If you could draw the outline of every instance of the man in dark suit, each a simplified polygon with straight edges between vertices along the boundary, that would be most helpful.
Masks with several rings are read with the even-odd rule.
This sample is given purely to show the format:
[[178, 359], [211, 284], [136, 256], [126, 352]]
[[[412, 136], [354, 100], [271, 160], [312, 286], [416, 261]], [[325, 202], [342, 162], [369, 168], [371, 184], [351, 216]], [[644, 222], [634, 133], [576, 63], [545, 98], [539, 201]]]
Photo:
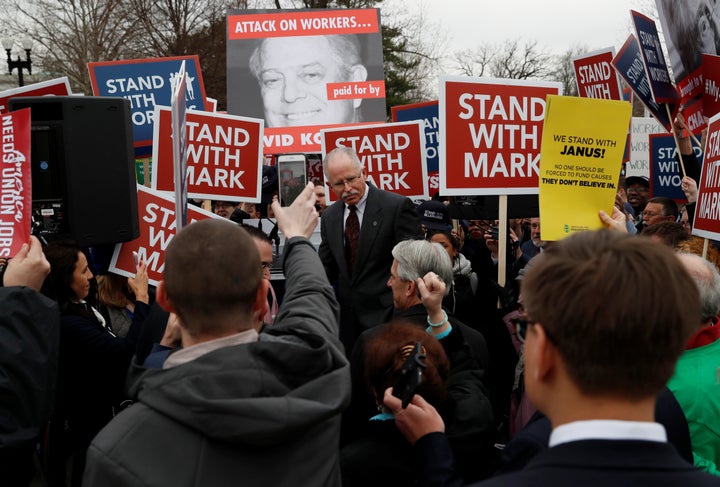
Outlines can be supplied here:
[[[655, 398], [669, 379], [686, 340], [699, 320], [699, 297], [697, 288], [671, 249], [652, 241], [605, 230], [575, 234], [553, 245], [537, 257], [523, 279], [523, 302], [528, 318], [518, 324], [518, 335], [525, 340], [525, 383], [528, 396], [537, 407], [547, 415], [553, 426], [548, 449], [535, 456], [523, 470], [495, 477], [481, 485], [586, 486], [631, 485], [720, 485], [720, 479], [696, 470], [668, 443], [665, 429], [654, 421]], [[451, 461], [443, 444], [442, 426], [424, 400], [417, 398], [405, 410], [387, 390], [384, 404], [395, 412], [396, 422], [422, 455], [426, 455], [419, 464], [429, 470], [425, 478], [437, 485], [462, 485], [462, 481], [452, 474]]]
[[321, 241], [319, 255], [329, 279], [336, 287], [341, 308], [340, 337], [349, 354], [356, 339], [365, 330], [388, 321], [392, 314], [393, 306], [392, 292], [386, 285], [393, 260], [392, 251], [395, 244], [403, 240], [419, 237], [420, 231], [419, 221], [412, 201], [405, 197], [384, 191], [366, 183], [367, 172], [352, 148], [340, 147], [329, 152], [323, 162], [326, 177], [333, 192], [339, 200], [325, 209], [321, 221]]

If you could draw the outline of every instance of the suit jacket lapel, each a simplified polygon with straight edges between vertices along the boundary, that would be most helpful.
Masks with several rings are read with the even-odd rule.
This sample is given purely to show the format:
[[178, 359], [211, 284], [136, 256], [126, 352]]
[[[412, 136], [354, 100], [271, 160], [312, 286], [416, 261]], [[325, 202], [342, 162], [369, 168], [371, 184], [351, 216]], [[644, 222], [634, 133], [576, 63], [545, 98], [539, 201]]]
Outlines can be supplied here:
[[327, 223], [327, 235], [329, 248], [331, 249], [338, 264], [338, 271], [344, 279], [350, 281], [350, 276], [348, 272], [345, 254], [344, 240], [343, 221], [345, 206], [344, 201], [336, 201], [332, 206], [326, 209]]
[[382, 205], [380, 201], [380, 191], [372, 185], [368, 184], [368, 193], [361, 226], [355, 268], [354, 276], [358, 275], [358, 271], [363, 268], [368, 258], [382, 223]]

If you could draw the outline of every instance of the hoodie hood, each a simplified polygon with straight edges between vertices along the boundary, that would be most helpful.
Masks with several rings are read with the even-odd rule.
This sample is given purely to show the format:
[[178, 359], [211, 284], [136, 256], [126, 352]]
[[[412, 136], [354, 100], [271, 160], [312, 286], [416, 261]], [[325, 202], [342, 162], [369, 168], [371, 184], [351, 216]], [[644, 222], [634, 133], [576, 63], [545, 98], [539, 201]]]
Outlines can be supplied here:
[[198, 432], [213, 439], [250, 445], [272, 445], [297, 437], [299, 432], [338, 416], [350, 401], [350, 382], [348, 361], [338, 350], [330, 346], [320, 336], [297, 330], [260, 333], [258, 342], [226, 347], [209, 353], [190, 362], [165, 370], [147, 369], [134, 363], [130, 371], [129, 390], [131, 397]]

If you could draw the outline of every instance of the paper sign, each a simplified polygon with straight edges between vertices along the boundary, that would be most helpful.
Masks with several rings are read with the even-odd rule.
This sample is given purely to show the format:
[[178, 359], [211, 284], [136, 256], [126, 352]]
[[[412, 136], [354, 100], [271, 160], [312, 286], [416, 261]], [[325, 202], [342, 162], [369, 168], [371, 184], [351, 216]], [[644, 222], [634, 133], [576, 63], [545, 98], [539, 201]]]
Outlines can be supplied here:
[[543, 130], [540, 172], [539, 202], [543, 240], [558, 240], [576, 232], [603, 228], [597, 212], [602, 209], [611, 215], [620, 173], [625, 142], [632, 109], [629, 102], [572, 97], [550, 96], [547, 100], [547, 111]]
[[649, 134], [668, 134], [665, 130], [655, 118], [651, 117], [632, 117], [630, 126], [631, 140], [630, 160], [626, 165], [626, 177], [635, 176], [650, 177], [650, 155]]
[[[323, 139], [323, 153], [326, 154], [334, 148], [342, 146], [354, 148], [368, 174], [367, 180], [380, 189], [406, 196], [412, 199], [428, 198], [427, 172], [425, 158], [425, 136], [421, 121], [413, 121], [337, 129], [327, 129], [322, 131]], [[338, 198], [330, 191], [326, 195], [332, 202]]]
[[[187, 189], [189, 198], [252, 202], [260, 200], [260, 177], [262, 161], [262, 144], [263, 120], [207, 112], [187, 111], [186, 118], [188, 150], [187, 165]], [[164, 191], [174, 191], [170, 121], [170, 110], [166, 107], [156, 107], [156, 119], [153, 158], [153, 189]]]
[[[137, 251], [139, 259], [147, 262], [148, 280], [151, 285], [157, 286], [163, 275], [165, 260], [165, 251], [177, 231], [174, 200], [163, 194], [142, 186], [138, 185], [137, 189], [140, 236], [131, 242], [116, 244], [109, 269], [111, 272], [130, 277], [134, 276], [136, 272], [132, 252]], [[209, 218], [217, 218], [224, 219], [192, 205], [188, 210], [189, 223]]]
[[483, 78], [453, 77], [441, 77], [439, 105], [440, 121], [440, 191], [442, 195], [468, 195], [537, 194], [542, 126], [545, 114], [545, 99], [548, 94], [560, 94], [561, 87], [560, 83]]
[[31, 224], [32, 202], [31, 140], [31, 128], [30, 109], [26, 108], [1, 115], [2, 127], [2, 143], [0, 147], [0, 166], [2, 170], [0, 174], [0, 258], [12, 258], [20, 249], [23, 244], [29, 242]]

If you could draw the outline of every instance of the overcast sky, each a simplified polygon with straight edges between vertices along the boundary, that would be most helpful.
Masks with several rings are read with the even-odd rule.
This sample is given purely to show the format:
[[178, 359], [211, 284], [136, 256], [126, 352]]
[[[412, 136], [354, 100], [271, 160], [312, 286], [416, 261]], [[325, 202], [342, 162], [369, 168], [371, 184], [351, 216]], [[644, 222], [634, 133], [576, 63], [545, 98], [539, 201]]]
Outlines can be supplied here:
[[429, 19], [440, 22], [448, 34], [451, 52], [467, 47], [475, 47], [484, 43], [500, 43], [507, 39], [535, 40], [553, 53], [561, 53], [576, 45], [583, 45], [592, 50], [613, 46], [617, 50], [628, 36], [631, 28], [629, 12], [631, 8], [647, 15], [653, 15], [650, 6], [655, 4], [650, 0], [390, 0], [401, 1], [405, 9], [424, 8], [429, 15]]

